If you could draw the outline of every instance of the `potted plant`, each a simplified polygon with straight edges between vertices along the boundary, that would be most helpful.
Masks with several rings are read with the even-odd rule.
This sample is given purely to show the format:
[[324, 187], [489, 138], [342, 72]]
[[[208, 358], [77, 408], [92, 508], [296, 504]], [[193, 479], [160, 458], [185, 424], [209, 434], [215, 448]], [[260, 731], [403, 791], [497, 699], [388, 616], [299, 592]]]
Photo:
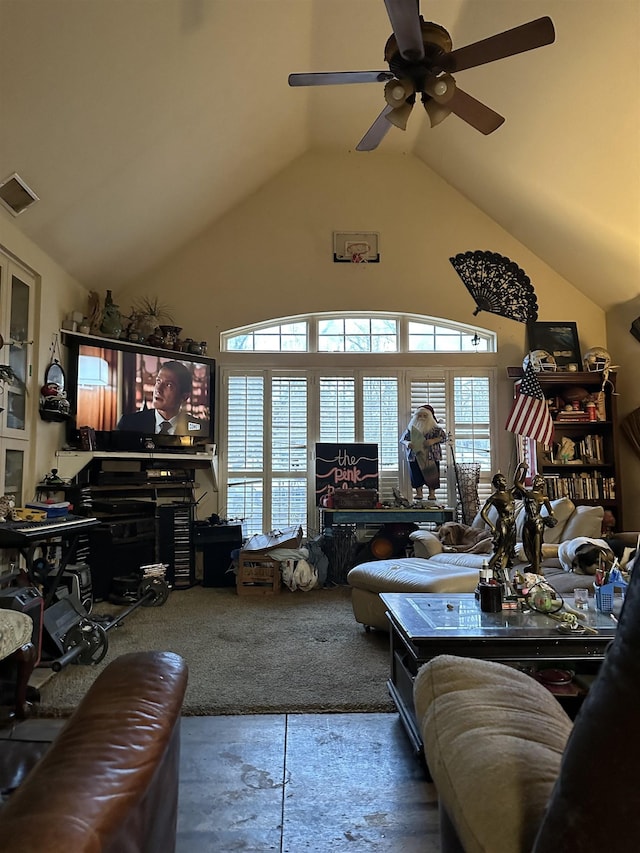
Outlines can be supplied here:
[[132, 308], [130, 329], [135, 330], [141, 339], [145, 340], [151, 336], [156, 328], [160, 326], [164, 322], [173, 323], [172, 311], [167, 305], [160, 303], [158, 297], [153, 297], [143, 296], [134, 302]]

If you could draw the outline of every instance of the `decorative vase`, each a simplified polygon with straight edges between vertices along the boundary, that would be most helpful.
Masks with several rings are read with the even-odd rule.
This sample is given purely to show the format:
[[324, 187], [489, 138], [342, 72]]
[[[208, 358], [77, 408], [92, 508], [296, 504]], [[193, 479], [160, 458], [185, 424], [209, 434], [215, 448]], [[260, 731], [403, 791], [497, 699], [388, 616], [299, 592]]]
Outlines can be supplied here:
[[111, 290], [107, 290], [100, 328], [100, 332], [108, 337], [119, 338], [122, 331], [122, 319], [119, 310], [119, 306], [113, 302]]
[[167, 349], [174, 349], [176, 340], [183, 328], [172, 325], [160, 325], [159, 327], [161, 331], [164, 345]]

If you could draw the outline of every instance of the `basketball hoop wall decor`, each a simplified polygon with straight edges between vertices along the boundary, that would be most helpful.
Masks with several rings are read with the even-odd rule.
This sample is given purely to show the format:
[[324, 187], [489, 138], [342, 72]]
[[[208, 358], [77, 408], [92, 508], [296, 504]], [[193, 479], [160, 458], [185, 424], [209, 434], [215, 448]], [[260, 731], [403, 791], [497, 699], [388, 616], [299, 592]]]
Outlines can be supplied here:
[[379, 234], [375, 232], [333, 232], [333, 260], [337, 263], [380, 263], [379, 244]]
[[475, 250], [459, 254], [449, 259], [452, 265], [476, 303], [475, 317], [482, 310], [524, 323], [537, 320], [538, 308], [534, 290], [529, 278], [524, 271], [508, 258], [492, 252]]

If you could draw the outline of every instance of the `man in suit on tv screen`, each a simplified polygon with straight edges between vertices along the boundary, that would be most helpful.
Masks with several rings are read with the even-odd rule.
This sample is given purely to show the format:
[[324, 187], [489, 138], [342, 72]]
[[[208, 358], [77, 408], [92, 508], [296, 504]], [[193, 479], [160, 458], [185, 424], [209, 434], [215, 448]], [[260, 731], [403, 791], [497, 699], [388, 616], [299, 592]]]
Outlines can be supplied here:
[[168, 361], [162, 365], [156, 377], [152, 399], [152, 408], [144, 408], [137, 412], [123, 414], [117, 426], [118, 431], [129, 431], [144, 434], [153, 434], [201, 436], [206, 434], [205, 424], [181, 409], [191, 395], [192, 387], [191, 373], [185, 365], [177, 361]]

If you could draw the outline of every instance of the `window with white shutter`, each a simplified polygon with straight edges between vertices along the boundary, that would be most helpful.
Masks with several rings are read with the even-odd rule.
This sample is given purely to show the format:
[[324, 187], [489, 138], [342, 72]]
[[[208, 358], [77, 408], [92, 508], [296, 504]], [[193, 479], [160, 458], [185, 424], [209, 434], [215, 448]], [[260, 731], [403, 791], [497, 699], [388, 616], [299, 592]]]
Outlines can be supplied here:
[[[453, 462], [480, 464], [480, 502], [490, 494], [493, 463], [490, 425], [495, 403], [490, 392], [494, 369], [460, 368], [424, 369], [404, 366], [382, 369], [336, 369], [336, 359], [358, 352], [369, 353], [368, 359], [383, 360], [391, 345], [407, 352], [410, 328], [416, 351], [452, 347], [452, 351], [466, 350], [469, 338], [479, 330], [413, 316], [390, 320], [332, 317], [323, 324], [316, 318], [285, 318], [276, 325], [242, 329], [242, 335], [226, 333], [236, 350], [234, 364], [221, 369], [222, 386], [219, 428], [219, 465], [220, 511], [231, 519], [242, 519], [245, 536], [301, 523], [308, 536], [318, 532], [321, 518], [315, 503], [315, 445], [319, 442], [365, 442], [378, 444], [380, 501], [391, 500], [394, 486], [411, 498], [407, 463], [400, 439], [412, 414], [420, 405], [431, 404], [448, 438], [441, 465], [441, 483], [436, 496], [445, 505], [460, 507]], [[243, 350], [242, 340], [250, 342], [245, 351], [254, 352], [260, 340], [272, 352], [280, 367], [242, 369], [238, 364], [237, 350]], [[293, 352], [303, 341], [314, 342], [315, 362], [302, 372]], [[495, 336], [486, 330], [481, 338], [483, 351], [492, 351]], [[332, 367], [323, 370], [322, 361], [331, 359]], [[273, 328], [267, 341], [263, 335]]]

